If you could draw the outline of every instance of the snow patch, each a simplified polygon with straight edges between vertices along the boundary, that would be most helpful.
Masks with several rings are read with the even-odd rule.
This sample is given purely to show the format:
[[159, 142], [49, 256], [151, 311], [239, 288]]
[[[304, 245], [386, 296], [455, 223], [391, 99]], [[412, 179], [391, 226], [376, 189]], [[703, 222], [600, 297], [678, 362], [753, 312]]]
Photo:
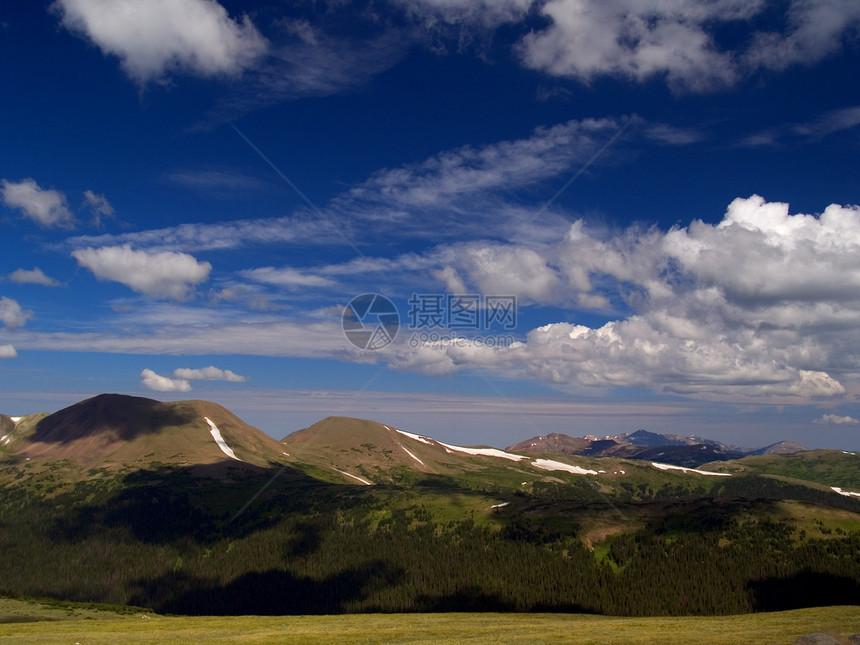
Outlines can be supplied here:
[[528, 459], [528, 457], [505, 452], [501, 450], [493, 448], [469, 448], [437, 442], [441, 445], [449, 452], [461, 452], [476, 456], [485, 456], [496, 457], [515, 461], [519, 461], [524, 459]]
[[598, 475], [597, 471], [586, 469], [576, 466], [556, 461], [545, 459], [538, 459], [533, 461], [531, 465], [540, 469], [551, 471], [564, 471], [574, 474], [587, 475], [585, 474]]
[[0, 443], [7, 444], [9, 441], [9, 435], [7, 434], [0, 438]]
[[695, 473], [700, 475], [713, 476], [731, 476], [731, 473], [720, 473], [708, 471], [703, 471], [695, 469], [672, 465], [655, 462], [651, 462], [651, 465], [656, 468], [662, 470], [677, 470], [685, 472]]
[[492, 509], [496, 509], [505, 507], [505, 506], [509, 505], [509, 502], [505, 502], [497, 504], [491, 506], [490, 508]]
[[845, 491], [838, 487], [831, 487], [833, 491], [841, 495], [849, 497], [860, 497], [860, 493], [856, 492]]
[[426, 464], [419, 458], [401, 444], [398, 444], [411, 458], [421, 464], [421, 465], [426, 467]]
[[9, 417], [12, 422], [16, 424], [20, 421], [22, 417], [16, 416], [12, 417]]
[[853, 452], [844, 451], [843, 449], [843, 454], [849, 455], [853, 456], [857, 454]]
[[[398, 433], [420, 442], [424, 443], [428, 445], [433, 445], [433, 442], [427, 438], [423, 436], [411, 433], [401, 430], [394, 430]], [[385, 427], [391, 429], [387, 426], [383, 426]]]
[[[471, 448], [448, 444], [427, 438], [427, 437], [407, 432], [399, 429], [395, 429], [396, 432], [417, 441], [430, 445], [438, 444], [444, 448], [447, 453], [460, 452], [476, 456], [486, 456], [502, 458], [515, 461], [518, 461], [529, 458], [525, 456], [517, 455], [493, 448]], [[383, 424], [384, 428], [391, 429]]]
[[242, 460], [238, 458], [230, 447], [226, 443], [217, 426], [207, 417], [203, 417], [204, 419], [210, 427], [210, 433], [218, 446], [223, 453], [235, 460], [242, 461]]
[[333, 469], [346, 476], [354, 479], [366, 485], [373, 485], [373, 483], [363, 478], [335, 468]]

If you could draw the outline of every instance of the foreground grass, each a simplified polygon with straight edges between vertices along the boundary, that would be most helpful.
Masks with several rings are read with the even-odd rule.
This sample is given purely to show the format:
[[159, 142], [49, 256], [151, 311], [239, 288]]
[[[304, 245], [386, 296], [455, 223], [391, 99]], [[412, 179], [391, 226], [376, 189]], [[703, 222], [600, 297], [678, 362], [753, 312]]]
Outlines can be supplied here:
[[0, 599], [0, 643], [107, 645], [220, 643], [264, 644], [317, 643], [357, 644], [372, 643], [521, 643], [526, 644], [575, 642], [581, 645], [615, 643], [640, 644], [790, 644], [799, 636], [827, 629], [847, 636], [860, 631], [860, 606], [817, 608], [766, 614], [719, 617], [651, 618], [629, 618], [552, 614], [438, 614], [269, 617], [170, 617], [135, 611], [119, 613], [96, 607], [16, 601]]

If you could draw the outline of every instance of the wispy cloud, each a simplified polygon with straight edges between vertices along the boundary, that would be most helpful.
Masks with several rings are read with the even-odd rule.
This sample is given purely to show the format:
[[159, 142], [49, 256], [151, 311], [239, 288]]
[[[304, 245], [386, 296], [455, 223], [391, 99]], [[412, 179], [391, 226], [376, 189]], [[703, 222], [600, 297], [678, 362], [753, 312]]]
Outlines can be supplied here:
[[118, 234], [109, 234], [94, 236], [78, 236], [67, 239], [64, 246], [74, 248], [130, 245], [153, 252], [180, 251], [204, 251], [236, 249], [251, 245], [268, 244], [342, 244], [342, 238], [326, 223], [309, 216], [299, 214], [291, 217], [249, 219], [212, 223], [189, 223], [165, 228]]
[[852, 130], [860, 126], [860, 106], [852, 106], [827, 112], [810, 121], [780, 126], [776, 126], [747, 136], [738, 145], [745, 147], [756, 147], [777, 145], [794, 141], [806, 142], [819, 140], [830, 135], [848, 130]]
[[[232, 92], [220, 100], [193, 129], [206, 129], [224, 122], [234, 120], [249, 112], [274, 104], [305, 97], [323, 97], [350, 91], [366, 84], [370, 79], [399, 62], [407, 53], [408, 38], [399, 30], [392, 29], [364, 38], [336, 36], [303, 20], [280, 20], [272, 31], [273, 42], [267, 57], [245, 74], [241, 82], [233, 86]], [[369, 28], [372, 22], [365, 22]]]
[[229, 170], [203, 169], [183, 169], [170, 172], [165, 176], [169, 181], [201, 192], [220, 196], [231, 193], [240, 195], [249, 191], [257, 191], [266, 188], [267, 184], [259, 178]]
[[90, 190], [85, 190], [84, 195], [85, 200], [84, 204], [91, 214], [91, 224], [97, 228], [103, 226], [103, 218], [113, 218], [115, 214], [114, 208], [109, 202], [104, 195], [95, 193]]
[[0, 345], [0, 359], [12, 359], [17, 357], [17, 352], [14, 346], [10, 344]]

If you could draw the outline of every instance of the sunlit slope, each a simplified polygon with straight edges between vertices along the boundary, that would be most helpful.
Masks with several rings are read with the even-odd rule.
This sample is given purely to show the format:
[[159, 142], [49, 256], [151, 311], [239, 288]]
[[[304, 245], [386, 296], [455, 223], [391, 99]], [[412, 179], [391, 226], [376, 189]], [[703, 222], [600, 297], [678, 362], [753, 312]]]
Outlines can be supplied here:
[[120, 465], [143, 466], [153, 463], [184, 465], [211, 464], [224, 461], [262, 466], [284, 459], [280, 445], [261, 431], [247, 424], [220, 405], [205, 401], [161, 402], [145, 398], [114, 394], [102, 394], [48, 415], [32, 415], [20, 418], [7, 435], [7, 448], [17, 457], [35, 462], [67, 460], [89, 467], [108, 467]]
[[498, 488], [528, 492], [536, 485], [559, 485], [586, 482], [590, 489], [609, 493], [627, 487], [658, 489], [668, 484], [703, 489], [710, 487], [713, 473], [665, 466], [648, 462], [609, 458], [594, 458], [553, 453], [533, 453], [523, 454], [486, 447], [465, 447], [439, 441], [433, 438], [404, 431], [378, 422], [344, 417], [330, 417], [284, 438], [282, 445], [291, 463], [322, 479], [360, 485], [434, 483], [450, 480], [471, 488]]
[[712, 463], [702, 467], [717, 471], [736, 474], [751, 473], [783, 477], [815, 483], [828, 487], [836, 487], [860, 493], [860, 458], [857, 454], [838, 450], [810, 450], [791, 454], [772, 454], [748, 456], [737, 460]]

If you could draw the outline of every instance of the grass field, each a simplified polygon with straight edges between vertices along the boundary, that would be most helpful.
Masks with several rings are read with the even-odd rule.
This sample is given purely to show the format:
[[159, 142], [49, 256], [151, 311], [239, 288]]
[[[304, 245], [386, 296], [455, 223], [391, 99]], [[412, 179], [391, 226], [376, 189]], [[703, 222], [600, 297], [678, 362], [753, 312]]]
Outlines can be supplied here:
[[50, 604], [0, 599], [0, 643], [52, 645], [106, 645], [228, 643], [257, 644], [328, 643], [346, 644], [385, 643], [484, 643], [503, 644], [574, 643], [579, 645], [616, 643], [625, 644], [790, 644], [798, 637], [812, 632], [829, 630], [848, 636], [860, 631], [860, 606], [818, 608], [776, 613], [721, 617], [649, 618], [623, 618], [554, 614], [452, 614], [361, 615], [277, 617], [168, 617], [133, 610], [120, 612], [84, 605]]

